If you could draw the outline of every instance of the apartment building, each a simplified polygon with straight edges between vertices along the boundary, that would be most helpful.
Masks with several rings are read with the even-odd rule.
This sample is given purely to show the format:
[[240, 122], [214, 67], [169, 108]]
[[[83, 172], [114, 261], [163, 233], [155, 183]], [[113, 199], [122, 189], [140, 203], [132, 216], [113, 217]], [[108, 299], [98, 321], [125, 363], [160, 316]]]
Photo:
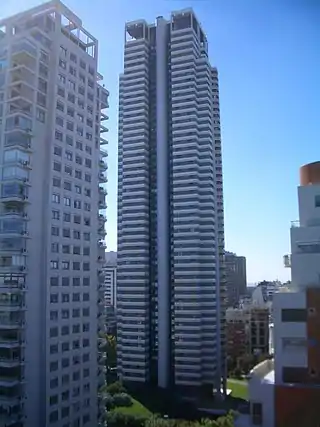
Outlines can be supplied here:
[[320, 161], [300, 167], [300, 184], [298, 188], [299, 220], [292, 223], [290, 232], [291, 236], [291, 254], [286, 260], [290, 259], [292, 281], [290, 285], [274, 295], [273, 302], [273, 310], [274, 326], [273, 330], [274, 360], [265, 362], [255, 367], [251, 373], [251, 379], [249, 383], [249, 390], [251, 409], [251, 421], [239, 420], [238, 425], [257, 425], [265, 427], [279, 427], [318, 426], [320, 417], [319, 409], [320, 393], [320, 293], [319, 268], [320, 257]]
[[244, 356], [253, 355], [251, 356], [268, 355], [270, 343], [269, 326], [269, 309], [264, 307], [249, 306], [245, 308], [228, 308], [226, 311], [226, 329], [227, 355], [231, 357], [235, 360], [240, 357]]
[[0, 424], [13, 427], [86, 426], [99, 425], [98, 389], [104, 380], [104, 357], [98, 347], [98, 334], [104, 327], [103, 300], [104, 226], [106, 218], [99, 210], [105, 208], [105, 177], [107, 151], [101, 148], [108, 143], [102, 136], [108, 129], [102, 124], [107, 118], [103, 110], [108, 107], [108, 92], [100, 83], [102, 76], [97, 72], [98, 42], [82, 25], [81, 19], [58, 1], [52, 1], [0, 21], [0, 151], [1, 161], [0, 228]]
[[225, 252], [225, 272], [226, 276], [227, 298], [227, 303], [228, 307], [236, 306], [239, 302], [241, 296], [245, 296], [247, 289], [246, 264], [246, 258], [243, 256], [238, 256], [234, 253], [230, 252]]
[[116, 309], [117, 304], [116, 293], [116, 288], [117, 266], [117, 262], [116, 253], [112, 252], [106, 252], [105, 257], [105, 264], [103, 268], [104, 275], [105, 297], [105, 304], [108, 306], [112, 306]]
[[161, 387], [181, 386], [190, 390], [215, 386], [219, 390], [224, 374], [225, 321], [224, 316], [225, 280], [223, 267], [224, 259], [223, 195], [218, 75], [217, 70], [211, 66], [208, 57], [208, 43], [204, 32], [193, 11], [189, 9], [172, 13], [169, 20], [159, 16], [152, 25], [143, 20], [127, 23], [125, 28], [124, 71], [120, 78], [118, 186], [118, 255], [117, 276], [118, 372], [124, 381], [156, 384]]

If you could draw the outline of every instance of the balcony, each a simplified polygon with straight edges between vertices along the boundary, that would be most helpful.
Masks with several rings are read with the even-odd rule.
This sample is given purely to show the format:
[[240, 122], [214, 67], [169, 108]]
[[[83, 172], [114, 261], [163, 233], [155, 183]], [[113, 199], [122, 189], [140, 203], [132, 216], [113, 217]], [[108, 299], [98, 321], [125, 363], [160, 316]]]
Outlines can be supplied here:
[[100, 145], [107, 145], [108, 144], [108, 140], [104, 139], [105, 138], [100, 137]]
[[28, 202], [28, 196], [26, 190], [27, 186], [23, 183], [13, 182], [11, 183], [3, 183], [2, 185], [0, 198], [2, 202], [11, 202], [11, 207], [13, 203], [14, 203], [18, 204], [19, 202], [26, 203]]
[[17, 148], [22, 149], [26, 151], [31, 151], [31, 134], [26, 133], [25, 131], [20, 129], [16, 129], [16, 130], [11, 132], [5, 136], [4, 146], [7, 147]]
[[103, 227], [99, 227], [98, 229], [98, 233], [99, 237], [103, 237], [102, 238], [106, 236], [106, 234], [107, 234], [105, 229], [104, 226]]
[[285, 269], [286, 268], [291, 268], [291, 254], [287, 254], [283, 256], [283, 261]]
[[101, 158], [108, 157], [108, 151], [106, 150], [100, 149], [100, 156]]
[[15, 82], [9, 86], [9, 90], [8, 97], [9, 101], [14, 101], [12, 100], [18, 101], [22, 100], [23, 101], [27, 104], [31, 105], [34, 101], [34, 95], [35, 91], [33, 87], [24, 82]]
[[100, 118], [101, 122], [109, 119], [109, 116], [104, 113], [101, 113], [101, 117]]
[[98, 178], [99, 179], [99, 183], [106, 183], [108, 180], [107, 176], [105, 174], [101, 173], [99, 173]]
[[[7, 312], [0, 309], [0, 329], [3, 330], [18, 330], [24, 328], [24, 324], [23, 317], [21, 312]], [[0, 354], [0, 360], [1, 358], [1, 352]]]
[[10, 84], [21, 83], [25, 83], [32, 87], [33, 86], [35, 85], [35, 74], [33, 70], [29, 69], [26, 65], [22, 64], [23, 65], [18, 65], [10, 70]]
[[105, 200], [99, 200], [98, 204], [98, 208], [101, 209], [105, 209], [107, 208], [107, 204]]
[[20, 399], [22, 394], [22, 389], [21, 384], [16, 384], [18, 385], [14, 385], [7, 387], [0, 387], [0, 405], [13, 405], [11, 406], [17, 405], [20, 403]]
[[100, 125], [100, 134], [105, 133], [109, 131], [107, 127], [106, 127], [101, 124]]
[[100, 158], [99, 163], [100, 170], [104, 170], [104, 171], [108, 169], [107, 161], [106, 163], [105, 161], [101, 159]]
[[17, 64], [22, 65], [20, 64], [25, 64], [25, 59], [26, 59], [32, 63], [36, 64], [37, 56], [37, 49], [29, 40], [25, 39], [21, 39], [12, 45], [12, 61], [15, 67]]
[[105, 242], [101, 240], [99, 240], [98, 243], [98, 247], [104, 249], [104, 251], [107, 247]]

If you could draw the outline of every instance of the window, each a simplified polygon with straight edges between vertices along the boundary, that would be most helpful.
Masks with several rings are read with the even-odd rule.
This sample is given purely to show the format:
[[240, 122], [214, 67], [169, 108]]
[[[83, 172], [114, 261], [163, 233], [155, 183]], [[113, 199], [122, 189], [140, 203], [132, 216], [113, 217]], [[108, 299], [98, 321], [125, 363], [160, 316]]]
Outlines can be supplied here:
[[58, 95], [62, 97], [65, 97], [65, 89], [61, 87], [58, 87], [57, 92]]
[[81, 216], [79, 215], [74, 215], [74, 223], [79, 224], [81, 223]]
[[[58, 411], [57, 410], [50, 412], [49, 417], [49, 419], [50, 423], [54, 423], [54, 422], [58, 421]], [[56, 379], [50, 381], [50, 388], [52, 389], [57, 387], [58, 385], [58, 379]], [[52, 381], [54, 381], [56, 380], [56, 384]]]
[[84, 116], [83, 115], [78, 113], [77, 116], [79, 121], [82, 123], [84, 122]]
[[50, 261], [50, 268], [53, 269], [58, 269], [58, 261]]
[[69, 286], [70, 284], [70, 278], [68, 277], [62, 277], [62, 286]]
[[80, 262], [73, 262], [73, 270], [80, 270]]
[[83, 362], [88, 362], [90, 359], [90, 354], [88, 353], [84, 353], [83, 356]]
[[68, 166], [65, 166], [65, 173], [69, 175], [70, 176], [72, 176], [72, 167]]
[[62, 117], [58, 116], [56, 116], [56, 124], [62, 127], [64, 126], [64, 121]]
[[85, 302], [89, 301], [89, 293], [83, 293], [83, 301], [87, 301]]
[[74, 308], [72, 312], [72, 317], [75, 318], [79, 318], [80, 316], [80, 309], [78, 308]]
[[69, 106], [67, 108], [67, 114], [72, 117], [74, 117], [74, 113], [75, 111], [73, 107]]
[[90, 324], [88, 323], [84, 323], [83, 326], [82, 331], [85, 332], [89, 332], [90, 328]]
[[82, 179], [82, 172], [78, 170], [75, 170], [75, 178], [80, 179]]
[[61, 331], [61, 335], [69, 335], [69, 326], [67, 325], [63, 326], [62, 325]]
[[75, 95], [71, 93], [68, 93], [68, 98], [67, 96], [68, 101], [74, 104], [75, 102]]
[[74, 200], [74, 208], [79, 209], [81, 209], [81, 201], [79, 200]]
[[58, 353], [58, 344], [54, 344], [50, 345], [50, 354], [54, 354]]
[[92, 148], [89, 146], [87, 144], [85, 149], [87, 153], [91, 155], [92, 153]]
[[64, 228], [63, 231], [63, 237], [69, 238], [71, 237], [71, 233], [69, 228]]
[[63, 384], [68, 384], [69, 382], [69, 378], [70, 380], [69, 374], [64, 374], [62, 377], [62, 384], [65, 385]]
[[56, 104], [56, 109], [63, 112], [64, 110], [64, 104], [60, 101], [58, 100]]
[[82, 142], [78, 141], [76, 143], [76, 148], [82, 151], [83, 150], [83, 146]]
[[54, 362], [50, 362], [50, 372], [54, 372], [54, 371], [58, 370], [58, 361], [52, 361]]
[[86, 139], [92, 141], [92, 133], [88, 132], [86, 132]]
[[58, 81], [62, 83], [63, 84], [65, 84], [66, 80], [65, 76], [63, 74], [59, 73], [58, 76]]
[[51, 277], [50, 280], [50, 286], [58, 286], [59, 284], [59, 278], [57, 277]]
[[64, 213], [63, 216], [63, 221], [66, 222], [70, 222], [71, 220], [71, 214], [67, 213]]
[[320, 207], [320, 195], [316, 195], [315, 198], [315, 207]]
[[85, 218], [84, 219], [84, 223], [86, 226], [90, 226], [90, 219], [91, 218], [87, 217]]
[[90, 315], [90, 311], [89, 307], [86, 307], [82, 309], [82, 313], [84, 317], [89, 317]]
[[72, 131], [74, 130], [74, 124], [72, 122], [68, 121], [67, 122], [67, 130]]
[[73, 157], [73, 156], [72, 152], [68, 151], [66, 151], [65, 154], [66, 159], [70, 161], [72, 161]]
[[91, 197], [91, 189], [85, 188], [84, 194], [86, 195], [84, 196]]
[[73, 254], [80, 255], [81, 254], [80, 251], [80, 246], [74, 246], [73, 249]]
[[252, 403], [252, 421], [253, 425], [262, 425], [263, 418], [262, 413], [262, 404], [260, 403]]
[[61, 346], [62, 353], [63, 352], [69, 351], [70, 347], [69, 342], [63, 342]]
[[80, 67], [85, 70], [86, 69], [86, 65], [85, 60], [84, 62], [81, 58], [80, 60]]
[[90, 278], [88, 277], [84, 277], [83, 280], [83, 286], [90, 286]]
[[51, 406], [57, 404], [58, 402], [58, 395], [52, 395], [54, 396], [50, 396], [50, 404]]
[[77, 72], [76, 74], [76, 68], [70, 65], [69, 68], [69, 72], [71, 75], [76, 77]]
[[91, 211], [91, 207], [90, 203], [85, 202], [84, 205], [84, 210], [87, 211]]
[[52, 219], [59, 220], [60, 218], [60, 212], [56, 210], [52, 210]]
[[62, 155], [62, 148], [58, 146], [54, 146], [54, 155], [56, 155], [61, 157]]
[[93, 121], [91, 119], [87, 118], [86, 124], [88, 124], [86, 125], [92, 128], [93, 126]]
[[53, 186], [56, 187], [60, 188], [61, 186], [61, 179], [59, 178], [53, 177]]
[[79, 302], [80, 300], [80, 293], [73, 293], [72, 301], [75, 302]]
[[73, 80], [68, 79], [67, 86], [68, 88], [73, 90], [74, 92], [76, 88], [75, 82], [71, 81]]
[[307, 310], [305, 309], [282, 309], [282, 322], [305, 322], [307, 319]]
[[58, 327], [51, 327], [50, 330], [50, 335], [51, 339], [53, 337], [57, 337], [58, 335]]
[[70, 53], [70, 60], [75, 63], [77, 63], [77, 57], [74, 53]]
[[61, 141], [63, 141], [63, 134], [59, 131], [56, 130], [55, 133], [55, 139]]
[[62, 264], [62, 269], [65, 270], [69, 270], [70, 266], [69, 262], [67, 261], [63, 261]]
[[85, 93], [85, 88], [84, 87], [79, 85], [78, 90], [79, 94], [83, 95], [84, 97]]
[[85, 241], [90, 241], [90, 233], [84, 232], [83, 235]]
[[71, 205], [71, 198], [67, 197], [64, 197], [64, 205], [70, 207]]
[[69, 254], [70, 252], [70, 245], [63, 245], [62, 248], [62, 253], [65, 254]]
[[65, 303], [70, 301], [69, 294], [67, 293], [63, 293], [62, 296], [62, 302]]
[[88, 103], [87, 108], [88, 113], [92, 115], [93, 113], [93, 106], [89, 104]]
[[85, 162], [85, 166], [89, 168], [93, 167], [92, 166], [92, 162], [91, 159], [87, 159], [86, 157]]
[[61, 412], [61, 418], [64, 418], [69, 416], [70, 409], [68, 405], [67, 407], [62, 407]]
[[37, 107], [36, 114], [36, 118], [39, 122], [44, 123], [45, 123], [45, 113], [42, 109], [38, 108]]
[[[62, 401], [65, 401], [69, 399], [70, 394], [69, 390], [65, 390], [67, 391], [62, 392], [61, 397]], [[63, 365], [63, 361], [66, 360], [68, 361], [68, 365], [64, 367], [68, 367], [69, 365], [69, 359], [62, 359], [62, 363]]]
[[57, 227], [53, 226], [52, 228], [51, 226], [51, 235], [55, 236], [59, 236], [59, 227]]
[[86, 173], [85, 176], [85, 181], [87, 182], [91, 182], [91, 175]]
[[51, 321], [55, 321], [58, 320], [58, 312], [57, 310], [54, 310], [50, 311], [50, 319]]
[[74, 373], [73, 371], [72, 377], [73, 381], [78, 381], [80, 378], [80, 371], [75, 371]]
[[56, 194], [52, 194], [52, 202], [55, 203], [59, 204], [60, 202], [60, 195]]
[[81, 186], [77, 185], [75, 185], [75, 190], [77, 194], [81, 194]]
[[88, 262], [84, 262], [83, 265], [83, 270], [86, 271], [90, 271], [90, 263]]
[[[79, 277], [75, 277], [74, 279], [73, 277], [73, 286], [80, 286], [80, 279]], [[79, 247], [79, 251], [80, 253], [80, 249]]]
[[[68, 358], [62, 358], [61, 364], [62, 368], [66, 368], [70, 366], [70, 359]], [[61, 396], [63, 396], [64, 393], [67, 393], [65, 392], [61, 394], [63, 395]]]
[[85, 256], [89, 256], [90, 254], [90, 247], [84, 247], [83, 250], [83, 255]]
[[53, 165], [53, 170], [58, 171], [56, 172], [61, 172], [61, 163], [57, 162], [54, 162]]
[[77, 135], [79, 136], [83, 136], [83, 134], [84, 132], [82, 127], [81, 126], [77, 126]]
[[78, 98], [78, 106], [82, 109], [84, 109], [84, 101], [82, 99]]
[[69, 146], [73, 146], [73, 139], [70, 135], [66, 135], [66, 144], [71, 145]]
[[52, 243], [51, 246], [51, 252], [54, 253], [58, 253], [59, 251], [59, 244], [55, 242], [56, 243]]
[[67, 181], [64, 181], [64, 189], [70, 191], [71, 191], [72, 187], [71, 182]]
[[74, 325], [73, 324], [72, 333], [80, 333], [80, 325], [78, 324]]

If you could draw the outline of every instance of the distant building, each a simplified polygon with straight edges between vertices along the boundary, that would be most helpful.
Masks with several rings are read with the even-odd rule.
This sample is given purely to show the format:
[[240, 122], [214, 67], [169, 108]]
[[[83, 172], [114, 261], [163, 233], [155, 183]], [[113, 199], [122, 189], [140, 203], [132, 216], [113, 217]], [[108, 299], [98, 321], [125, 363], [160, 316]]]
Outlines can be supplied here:
[[104, 273], [104, 278], [105, 292], [104, 296], [105, 300], [106, 316], [106, 321], [107, 333], [116, 334], [116, 319], [117, 297], [117, 252], [105, 252], [106, 263], [103, 269]]
[[249, 306], [244, 308], [227, 308], [226, 313], [227, 349], [227, 355], [236, 358], [246, 355], [260, 355], [269, 353], [269, 311], [267, 307]]
[[254, 368], [251, 372], [251, 378], [249, 382], [250, 410], [250, 420], [240, 420], [248, 427], [255, 425], [264, 427], [319, 426], [320, 413], [319, 409], [320, 395], [320, 279], [319, 271], [320, 256], [320, 162], [304, 165], [300, 170], [300, 185], [298, 189], [299, 211], [299, 221], [291, 224], [291, 254], [285, 257], [285, 266], [291, 268], [292, 283], [273, 296], [273, 309], [274, 327], [273, 331], [274, 345], [274, 360], [265, 361]]
[[246, 258], [243, 256], [238, 256], [234, 253], [230, 252], [225, 252], [225, 269], [226, 275], [227, 297], [227, 304], [229, 307], [233, 307], [239, 303], [240, 297], [245, 295], [247, 291], [246, 263]]

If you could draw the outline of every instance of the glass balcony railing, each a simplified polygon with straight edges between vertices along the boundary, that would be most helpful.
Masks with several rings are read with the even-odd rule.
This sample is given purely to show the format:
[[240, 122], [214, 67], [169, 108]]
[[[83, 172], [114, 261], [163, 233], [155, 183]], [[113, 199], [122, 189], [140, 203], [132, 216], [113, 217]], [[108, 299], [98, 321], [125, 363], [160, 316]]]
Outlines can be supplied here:
[[20, 130], [15, 130], [5, 135], [5, 139], [4, 144], [5, 147], [17, 147], [22, 148], [25, 150], [30, 150], [31, 148], [31, 135], [29, 135]]
[[107, 170], [108, 168], [107, 162], [103, 161], [105, 160], [100, 159], [99, 164], [100, 169], [103, 170]]
[[100, 183], [104, 183], [108, 181], [108, 179], [106, 175], [102, 173], [99, 173], [98, 178]]

